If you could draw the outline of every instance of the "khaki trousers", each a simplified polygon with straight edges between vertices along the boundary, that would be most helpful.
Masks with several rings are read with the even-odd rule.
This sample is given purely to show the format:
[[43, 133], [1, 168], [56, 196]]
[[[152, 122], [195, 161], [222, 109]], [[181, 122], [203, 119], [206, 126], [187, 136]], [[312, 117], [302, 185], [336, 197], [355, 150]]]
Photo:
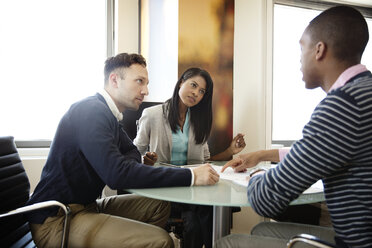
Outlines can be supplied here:
[[[99, 248], [122, 247], [129, 247], [133, 248], [140, 247], [173, 247], [173, 241], [166, 231], [162, 229], [165, 225], [170, 213], [170, 203], [129, 194], [110, 197], [98, 200], [93, 204], [85, 205], [73, 204], [69, 205], [72, 211], [70, 222], [70, 229], [68, 239], [68, 247], [95, 247]], [[46, 247], [59, 247], [61, 243], [61, 235], [63, 228], [64, 213], [60, 210], [57, 215], [46, 219], [43, 224], [30, 224], [31, 229], [34, 241], [39, 248]]]

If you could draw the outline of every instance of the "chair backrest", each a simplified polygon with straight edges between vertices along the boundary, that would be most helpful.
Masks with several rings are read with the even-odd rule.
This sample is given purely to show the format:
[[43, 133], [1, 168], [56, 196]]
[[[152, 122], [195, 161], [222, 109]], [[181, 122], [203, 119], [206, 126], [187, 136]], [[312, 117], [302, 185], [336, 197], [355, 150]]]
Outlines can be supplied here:
[[[143, 102], [140, 106], [138, 110], [135, 111], [131, 110], [127, 110], [123, 112], [123, 120], [120, 122], [123, 127], [123, 128], [129, 137], [132, 141], [134, 140], [137, 134], [137, 122], [140, 118], [144, 109], [153, 106], [160, 104], [162, 104], [162, 102]], [[125, 190], [119, 190], [121, 189], [117, 190], [117, 194], [129, 194], [129, 192]], [[106, 192], [109, 190], [105, 190]]]
[[[30, 188], [30, 184], [15, 145], [14, 138], [10, 136], [0, 137], [0, 214], [25, 205], [29, 198]], [[28, 223], [21, 215], [13, 216], [0, 219], [0, 247], [25, 247], [25, 244], [29, 244], [33, 245], [32, 239]], [[20, 242], [24, 242], [24, 244], [20, 244]]]
[[143, 102], [140, 106], [138, 110], [134, 111], [132, 110], [128, 110], [124, 111], [123, 115], [123, 119], [121, 122], [125, 131], [133, 141], [137, 134], [137, 122], [140, 118], [144, 109], [148, 107], [154, 106], [160, 104], [162, 104], [162, 102]]

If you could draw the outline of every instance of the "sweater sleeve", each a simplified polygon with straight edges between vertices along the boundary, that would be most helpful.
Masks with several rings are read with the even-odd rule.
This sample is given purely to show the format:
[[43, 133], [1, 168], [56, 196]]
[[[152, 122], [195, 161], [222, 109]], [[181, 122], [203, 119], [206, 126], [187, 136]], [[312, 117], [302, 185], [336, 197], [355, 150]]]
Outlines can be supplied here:
[[341, 96], [332, 94], [326, 97], [316, 108], [309, 123], [304, 127], [303, 134], [303, 138], [295, 143], [285, 158], [278, 164], [276, 168], [271, 169], [263, 175], [259, 175], [252, 178], [249, 183], [248, 190], [248, 198], [252, 207], [258, 214], [268, 217], [276, 217], [284, 211], [292, 200], [296, 199], [299, 195], [319, 179], [323, 179], [335, 174], [348, 164], [351, 160], [357, 146], [358, 134], [358, 117], [357, 108], [352, 100], [347, 96]]
[[121, 130], [115, 118], [112, 118], [109, 112], [104, 109], [89, 107], [80, 112], [79, 121], [76, 127], [78, 129], [77, 136], [82, 154], [103, 182], [113, 189], [137, 188], [156, 187], [179, 186], [190, 186], [191, 176], [190, 170], [178, 168], [163, 168], [150, 166], [139, 163], [140, 156], [135, 146], [123, 130]]

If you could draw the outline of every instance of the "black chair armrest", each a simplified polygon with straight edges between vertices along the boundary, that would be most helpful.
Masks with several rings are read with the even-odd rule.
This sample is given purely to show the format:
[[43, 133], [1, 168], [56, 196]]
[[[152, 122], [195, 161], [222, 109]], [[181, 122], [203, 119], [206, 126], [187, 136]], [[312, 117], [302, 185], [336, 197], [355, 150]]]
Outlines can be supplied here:
[[300, 242], [302, 242], [311, 245], [315, 247], [322, 248], [336, 248], [336, 246], [327, 242], [322, 240], [315, 236], [307, 234], [300, 234], [291, 238], [287, 244], [287, 248], [294, 248], [295, 243]]
[[22, 214], [27, 212], [31, 212], [37, 210], [45, 208], [54, 207], [60, 207], [65, 213], [64, 227], [63, 230], [62, 234], [61, 247], [67, 247], [68, 242], [69, 224], [69, 219], [71, 212], [70, 208], [67, 206], [57, 201], [53, 200], [49, 201], [48, 201], [36, 203], [31, 205], [18, 208], [2, 214], [0, 214], [0, 218], [2, 218], [14, 215]]

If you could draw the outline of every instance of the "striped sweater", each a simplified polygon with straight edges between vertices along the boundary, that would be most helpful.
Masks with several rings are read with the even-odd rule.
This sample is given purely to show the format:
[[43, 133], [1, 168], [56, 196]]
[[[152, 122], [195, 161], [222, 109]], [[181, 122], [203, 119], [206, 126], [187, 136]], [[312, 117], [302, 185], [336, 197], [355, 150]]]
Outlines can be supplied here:
[[323, 179], [326, 202], [331, 216], [333, 226], [336, 233], [336, 242], [339, 246], [350, 247], [372, 247], [372, 77], [371, 72], [367, 71], [356, 76], [343, 86], [329, 93], [316, 107], [309, 122], [303, 129], [303, 138], [295, 143], [290, 151], [280, 164], [263, 175], [254, 176], [248, 185], [248, 198], [252, 207], [257, 213], [266, 217], [275, 217], [281, 214], [287, 207], [291, 201], [295, 199], [305, 190], [319, 179]]

